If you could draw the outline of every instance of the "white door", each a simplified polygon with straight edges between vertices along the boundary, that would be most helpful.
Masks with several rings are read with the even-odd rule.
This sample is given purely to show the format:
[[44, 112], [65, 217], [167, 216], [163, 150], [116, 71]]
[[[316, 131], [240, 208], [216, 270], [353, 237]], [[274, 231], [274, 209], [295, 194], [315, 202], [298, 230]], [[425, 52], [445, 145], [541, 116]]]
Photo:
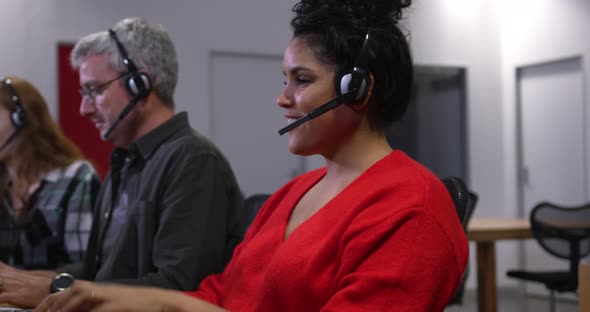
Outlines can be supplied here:
[[282, 62], [281, 56], [228, 53], [212, 53], [210, 58], [211, 78], [211, 128], [210, 135], [227, 157], [233, 168], [242, 192], [247, 196], [257, 193], [272, 193], [296, 175], [305, 171], [305, 161], [303, 157], [292, 155], [288, 149], [286, 136], [279, 136], [278, 129], [286, 125], [282, 109], [277, 106], [276, 100], [283, 87]]
[[[584, 91], [584, 83], [581, 59], [575, 58], [527, 67], [519, 69], [517, 78], [519, 94], [521, 137], [521, 189], [522, 215], [528, 218], [533, 207], [541, 201], [549, 201], [566, 205], [576, 205], [587, 201], [587, 191], [588, 187], [586, 157]], [[525, 268], [529, 270], [567, 269], [569, 263], [551, 256], [539, 247], [537, 242], [530, 240], [525, 243]], [[536, 283], [525, 283], [529, 291], [540, 294], [549, 294], [544, 287], [531, 286]]]

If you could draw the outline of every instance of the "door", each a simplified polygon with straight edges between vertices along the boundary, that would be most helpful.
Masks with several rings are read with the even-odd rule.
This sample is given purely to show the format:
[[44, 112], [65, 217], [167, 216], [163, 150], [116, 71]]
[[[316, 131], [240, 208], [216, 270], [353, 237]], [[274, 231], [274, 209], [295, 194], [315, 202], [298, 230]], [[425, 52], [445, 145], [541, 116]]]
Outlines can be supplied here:
[[213, 52], [210, 58], [212, 98], [211, 103], [211, 124], [210, 135], [229, 160], [234, 171], [241, 189], [245, 196], [257, 193], [272, 193], [295, 176], [305, 171], [305, 158], [289, 153], [286, 136], [279, 136], [278, 130], [287, 124], [282, 109], [276, 105], [276, 100], [283, 87], [282, 62], [281, 56]]
[[[520, 199], [522, 216], [528, 218], [534, 205], [545, 200], [566, 205], [576, 205], [587, 201], [588, 182], [587, 177], [584, 92], [584, 81], [581, 58], [574, 58], [537, 65], [529, 66], [518, 69], [517, 76], [520, 115], [519, 113], [520, 136]], [[524, 256], [524, 267], [528, 270], [567, 269], [569, 263], [551, 256], [539, 247], [537, 242], [531, 240], [525, 243]], [[525, 283], [529, 291], [540, 294], [547, 295], [546, 289], [533, 283]]]
[[414, 67], [415, 73], [414, 86], [409, 105], [401, 121], [386, 129], [386, 137], [393, 148], [401, 150], [428, 168], [441, 178], [452, 176], [460, 177], [469, 185], [467, 170], [467, 148], [466, 88], [465, 83], [466, 69], [457, 67], [430, 66], [418, 65]]

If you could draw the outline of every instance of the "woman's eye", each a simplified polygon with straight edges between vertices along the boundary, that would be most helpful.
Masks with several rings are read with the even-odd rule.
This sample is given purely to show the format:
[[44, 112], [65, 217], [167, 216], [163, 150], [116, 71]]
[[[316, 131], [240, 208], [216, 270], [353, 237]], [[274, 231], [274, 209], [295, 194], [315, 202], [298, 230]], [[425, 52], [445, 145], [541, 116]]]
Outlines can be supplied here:
[[298, 77], [297, 79], [297, 83], [300, 84], [306, 84], [311, 82], [311, 80], [307, 78], [303, 77]]

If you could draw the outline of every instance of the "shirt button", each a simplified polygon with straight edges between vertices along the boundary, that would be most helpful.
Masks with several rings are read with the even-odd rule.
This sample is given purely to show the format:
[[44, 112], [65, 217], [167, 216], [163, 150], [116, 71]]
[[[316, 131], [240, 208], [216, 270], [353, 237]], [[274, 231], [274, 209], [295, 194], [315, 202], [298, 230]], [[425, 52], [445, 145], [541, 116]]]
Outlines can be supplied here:
[[104, 218], [107, 219], [108, 219], [109, 215], [109, 211], [107, 211], [106, 213], [105, 211]]
[[96, 262], [98, 263], [100, 258], [98, 254], [96, 257]]

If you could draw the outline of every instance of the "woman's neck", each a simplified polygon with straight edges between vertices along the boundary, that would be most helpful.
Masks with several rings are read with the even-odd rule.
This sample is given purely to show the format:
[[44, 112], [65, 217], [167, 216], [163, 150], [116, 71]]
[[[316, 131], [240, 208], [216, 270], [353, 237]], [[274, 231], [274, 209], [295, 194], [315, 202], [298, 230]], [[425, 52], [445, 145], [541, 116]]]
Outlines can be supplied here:
[[356, 135], [351, 138], [346, 145], [343, 145], [331, 155], [325, 156], [327, 171], [325, 178], [326, 182], [331, 181], [336, 182], [340, 181], [349, 183], [360, 175], [375, 163], [391, 153], [392, 149], [389, 145], [384, 135], [379, 132], [368, 131]]

